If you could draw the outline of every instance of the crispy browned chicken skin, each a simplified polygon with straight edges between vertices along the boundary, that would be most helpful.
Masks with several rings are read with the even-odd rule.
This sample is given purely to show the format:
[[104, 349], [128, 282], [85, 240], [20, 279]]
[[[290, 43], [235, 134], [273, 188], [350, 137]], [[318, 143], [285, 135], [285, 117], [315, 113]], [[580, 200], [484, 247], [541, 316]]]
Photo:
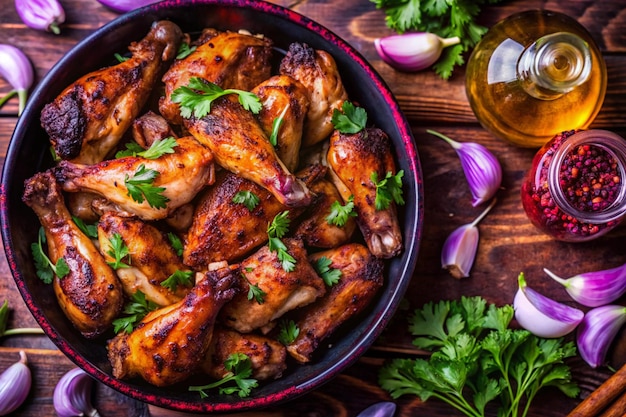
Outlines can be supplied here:
[[328, 138], [334, 128], [332, 121], [332, 115], [335, 109], [340, 110], [344, 101], [349, 99], [344, 87], [334, 59], [328, 52], [321, 50], [315, 50], [305, 43], [291, 43], [288, 52], [281, 62], [279, 72], [284, 75], [288, 75], [302, 83], [308, 89], [310, 105], [305, 122], [302, 143], [302, 147], [308, 147]]
[[231, 88], [249, 91], [255, 86], [270, 77], [271, 67], [272, 43], [269, 39], [236, 32], [219, 32], [213, 29], [206, 29], [196, 44], [197, 48], [194, 52], [183, 59], [175, 61], [162, 78], [165, 85], [165, 96], [160, 100], [159, 107], [160, 112], [171, 124], [182, 125], [182, 118], [180, 114], [179, 105], [170, 100], [172, 92], [181, 86], [186, 86], [191, 78], [198, 77], [218, 85], [224, 89]]
[[109, 329], [113, 321], [121, 311], [123, 303], [122, 286], [114, 272], [105, 261], [92, 241], [77, 227], [65, 205], [60, 187], [51, 172], [47, 171], [35, 175], [26, 181], [23, 201], [35, 211], [45, 232], [47, 243], [48, 256], [54, 265], [58, 259], [63, 258], [71, 271], [61, 279], [55, 275], [53, 282], [54, 291], [61, 309], [77, 329], [87, 338], [94, 338]]
[[82, 164], [93, 164], [104, 160], [117, 144], [145, 104], [166, 65], [175, 57], [182, 38], [182, 32], [177, 25], [169, 21], [160, 21], [155, 23], [146, 37], [139, 42], [130, 44], [131, 58], [116, 65], [98, 70], [85, 75], [69, 86], [51, 103], [46, 105], [41, 114], [41, 124], [48, 134], [55, 151], [60, 158]]
[[223, 364], [231, 354], [239, 353], [244, 354], [251, 360], [252, 372], [251, 377], [258, 380], [278, 379], [287, 366], [286, 361], [287, 356], [285, 346], [273, 339], [258, 334], [242, 334], [233, 330], [216, 326], [210, 347], [205, 359], [201, 364], [202, 370], [216, 380], [222, 379], [228, 371]]
[[372, 255], [366, 247], [357, 243], [350, 243], [343, 246], [314, 254], [309, 257], [310, 262], [315, 263], [321, 256], [331, 260], [330, 268], [340, 270], [342, 274], [338, 283], [332, 286], [320, 300], [298, 312], [300, 319], [296, 322], [299, 332], [296, 340], [287, 346], [288, 353], [299, 362], [304, 363], [309, 362], [313, 353], [321, 341], [327, 338], [342, 324], [347, 320], [363, 311], [369, 304], [383, 283], [383, 262]]
[[130, 378], [139, 376], [148, 382], [159, 387], [166, 386], [182, 381], [199, 371], [199, 365], [205, 356], [211, 341], [216, 317], [222, 306], [232, 298], [235, 293], [234, 284], [236, 280], [230, 268], [226, 267], [205, 274], [187, 295], [179, 302], [149, 313], [130, 334], [123, 332], [108, 342], [108, 356], [113, 368], [113, 373], [116, 378]]
[[354, 134], [344, 134], [336, 131], [332, 134], [327, 158], [335, 184], [345, 200], [354, 195], [354, 206], [358, 215], [356, 219], [360, 229], [371, 252], [377, 257], [390, 258], [400, 253], [402, 246], [402, 238], [395, 203], [391, 203], [387, 209], [377, 210], [375, 206], [376, 186], [371, 179], [372, 172], [376, 172], [379, 180], [383, 179], [389, 171], [395, 176], [396, 171], [388, 137], [383, 131], [377, 128], [368, 128]]

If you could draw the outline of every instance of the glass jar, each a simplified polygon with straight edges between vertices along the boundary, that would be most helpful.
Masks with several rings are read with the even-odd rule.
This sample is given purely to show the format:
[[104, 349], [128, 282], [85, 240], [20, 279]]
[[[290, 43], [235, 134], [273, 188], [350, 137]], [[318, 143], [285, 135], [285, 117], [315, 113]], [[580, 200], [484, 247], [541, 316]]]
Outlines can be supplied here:
[[559, 240], [574, 242], [587, 241], [603, 235], [618, 225], [626, 213], [626, 188], [622, 185], [626, 177], [626, 141], [620, 136], [606, 130], [572, 130], [558, 134], [541, 148], [534, 157], [530, 169], [527, 173], [521, 187], [522, 204], [531, 222], [541, 230]]
[[531, 10], [511, 15], [494, 25], [475, 47], [468, 61], [466, 72], [466, 94], [472, 109], [481, 125], [495, 136], [519, 146], [539, 148], [559, 132], [571, 129], [587, 129], [601, 108], [605, 96], [607, 83], [606, 66], [601, 54], [589, 32], [575, 20], [564, 14], [543, 10]]

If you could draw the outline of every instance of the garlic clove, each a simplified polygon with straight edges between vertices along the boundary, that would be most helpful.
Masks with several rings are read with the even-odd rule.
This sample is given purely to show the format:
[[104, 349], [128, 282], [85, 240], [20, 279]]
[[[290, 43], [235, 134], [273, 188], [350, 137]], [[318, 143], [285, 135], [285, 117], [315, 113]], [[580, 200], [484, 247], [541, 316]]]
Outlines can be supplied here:
[[436, 131], [428, 130], [426, 131], [448, 142], [456, 151], [459, 158], [473, 198], [471, 203], [474, 207], [490, 200], [501, 186], [502, 178], [502, 169], [498, 160], [487, 148], [480, 144], [471, 142], [460, 143]]
[[375, 39], [374, 43], [376, 50], [383, 61], [396, 69], [404, 71], [418, 71], [430, 67], [439, 59], [444, 48], [450, 46], [460, 43], [460, 37], [455, 37], [444, 39], [432, 33], [422, 32], [417, 33], [408, 33], [400, 35], [394, 35], [382, 38]]
[[584, 313], [580, 310], [555, 301], [539, 293], [528, 286], [525, 280], [523, 272], [518, 277], [518, 290], [515, 296], [513, 304], [515, 313], [515, 317], [520, 326], [537, 336], [545, 338], [558, 338], [570, 333], [578, 326], [583, 319]]
[[[6, 44], [0, 44], [0, 76], [6, 80], [13, 88], [13, 93], [17, 93], [19, 97], [19, 108], [18, 115], [22, 113], [26, 102], [28, 91], [33, 84], [34, 76], [33, 66], [27, 56], [19, 49], [14, 46]], [[9, 93], [0, 100], [0, 107], [13, 94]]]
[[490, 205], [471, 223], [461, 226], [453, 231], [448, 237], [444, 243], [441, 255], [441, 262], [442, 268], [447, 269], [453, 277], [458, 279], [469, 277], [469, 273], [473, 265], [477, 250], [479, 238], [478, 223], [483, 219], [496, 203], [495, 198]]
[[587, 312], [583, 320], [578, 327], [576, 339], [578, 350], [581, 357], [593, 368], [604, 365], [607, 353], [615, 337], [618, 332], [626, 322], [626, 307], [619, 305], [606, 305], [594, 308]]
[[20, 351], [20, 360], [7, 368], [0, 376], [0, 416], [4, 416], [8, 415], [18, 408], [25, 400], [29, 394], [32, 382], [31, 372], [28, 366], [27, 358], [24, 351]]
[[56, 413], [60, 417], [88, 416], [93, 417], [99, 417], [98, 411], [92, 406], [91, 399], [91, 393], [93, 380], [89, 375], [79, 368], [74, 368], [62, 376], [55, 387], [53, 395], [53, 402]]
[[28, 27], [39, 30], [48, 31], [56, 34], [60, 33], [59, 25], [65, 22], [65, 12], [58, 0], [15, 0], [15, 7], [18, 14], [21, 19]]
[[556, 281], [563, 285], [570, 296], [576, 301], [583, 305], [590, 307], [596, 307], [608, 304], [620, 298], [626, 291], [626, 264], [614, 268], [605, 270], [589, 272], [581, 274], [565, 279], [558, 276], [547, 269], [543, 271]]

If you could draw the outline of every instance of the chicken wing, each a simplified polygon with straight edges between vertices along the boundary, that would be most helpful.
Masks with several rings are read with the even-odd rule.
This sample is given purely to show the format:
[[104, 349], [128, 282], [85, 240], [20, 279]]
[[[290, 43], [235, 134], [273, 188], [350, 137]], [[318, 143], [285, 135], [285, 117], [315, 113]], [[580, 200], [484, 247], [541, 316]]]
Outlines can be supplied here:
[[290, 172], [294, 172], [298, 165], [304, 121], [309, 108], [308, 92], [301, 83], [288, 76], [282, 75], [276, 75], [261, 83], [252, 90], [260, 99], [263, 104], [263, 108], [257, 116], [265, 133], [270, 137], [276, 120], [281, 120], [281, 124], [277, 134], [275, 147], [277, 156], [284, 164]]
[[[127, 266], [115, 269], [117, 274], [123, 286], [124, 292], [130, 297], [139, 290], [145, 294], [146, 299], [152, 301], [160, 306], [165, 306], [181, 300], [189, 290], [193, 283], [193, 273], [186, 268], [168, 240], [161, 231], [154, 226], [136, 218], [122, 217], [113, 212], [107, 212], [100, 219], [98, 226], [98, 238], [100, 250], [108, 264], [116, 262], [113, 240], [117, 234], [128, 250], [128, 255], [121, 260]], [[178, 285], [164, 286], [163, 283], [174, 274], [186, 274], [187, 280], [183, 279]]]
[[259, 380], [279, 379], [286, 368], [286, 350], [284, 345], [275, 340], [262, 335], [250, 334], [243, 334], [227, 328], [215, 327], [212, 340], [207, 354], [201, 366], [203, 371], [216, 380], [222, 379], [228, 371], [223, 364], [232, 353], [243, 353], [251, 359], [252, 372], [251, 378]]
[[345, 201], [352, 195], [354, 199], [354, 207], [358, 215], [356, 220], [370, 251], [377, 257], [390, 258], [398, 254], [402, 248], [402, 240], [396, 208], [393, 202], [385, 210], [376, 210], [375, 203], [377, 188], [370, 178], [372, 172], [376, 172], [379, 179], [383, 179], [389, 171], [395, 176], [395, 165], [391, 151], [388, 137], [383, 131], [377, 128], [369, 128], [354, 134], [343, 134], [337, 131], [332, 134], [327, 158], [335, 184]]
[[140, 41], [129, 46], [132, 56], [127, 60], [116, 65], [98, 70], [85, 75], [69, 86], [52, 102], [45, 106], [41, 114], [41, 124], [48, 134], [55, 151], [60, 158], [80, 164], [93, 164], [104, 160], [118, 143], [146, 102], [155, 84], [159, 79], [165, 67], [175, 57], [182, 38], [182, 32], [177, 25], [169, 21], [160, 21], [155, 23], [146, 37]]
[[196, 284], [183, 300], [147, 314], [131, 333], [122, 332], [108, 342], [108, 357], [113, 369], [113, 376], [121, 379], [139, 376], [151, 384], [161, 387], [170, 385], [184, 380], [199, 370], [199, 366], [205, 356], [211, 342], [215, 320], [222, 306], [232, 298], [236, 291], [234, 287], [236, 280], [230, 268], [226, 267], [206, 273]]
[[295, 322], [300, 332], [295, 340], [287, 346], [288, 353], [300, 363], [309, 362], [313, 353], [321, 341], [330, 336], [339, 326], [365, 309], [370, 303], [383, 284], [383, 261], [371, 254], [365, 246], [357, 243], [349, 243], [338, 248], [316, 253], [309, 256], [310, 263], [314, 263], [324, 256], [331, 261], [330, 268], [341, 271], [341, 276], [338, 283], [333, 285], [321, 299], [297, 312], [299, 319]]
[[349, 99], [344, 87], [334, 59], [328, 52], [321, 50], [315, 50], [305, 43], [292, 43], [289, 47], [288, 54], [281, 60], [279, 72], [284, 75], [288, 75], [302, 83], [308, 89], [310, 105], [305, 122], [302, 143], [302, 147], [308, 147], [328, 138], [333, 130], [332, 115], [335, 109], [340, 110], [344, 101]]
[[74, 223], [64, 201], [60, 187], [49, 170], [35, 175], [26, 181], [23, 201], [35, 211], [45, 232], [47, 242], [48, 256], [55, 266], [62, 257], [69, 268], [69, 273], [61, 278], [55, 275], [53, 282], [54, 293], [62, 310], [74, 326], [87, 338], [96, 338], [108, 329], [123, 307], [123, 297], [122, 286], [114, 272], [105, 261], [91, 240]]
[[214, 155], [217, 163], [228, 170], [265, 188], [270, 192], [283, 204], [289, 207], [305, 206], [311, 202], [311, 195], [307, 187], [292, 174], [284, 165], [277, 156], [274, 148], [257, 120], [252, 113], [244, 109], [237, 99], [229, 96], [218, 99], [211, 105], [211, 112], [202, 118], [195, 118], [185, 119], [185, 126], [192, 135], [201, 143], [208, 147]]
[[[274, 321], [290, 310], [309, 304], [325, 293], [325, 284], [309, 263], [302, 242], [294, 239], [284, 239], [283, 242], [287, 248], [287, 252], [296, 260], [294, 270], [290, 272], [285, 271], [275, 252], [270, 251], [267, 245], [262, 247], [255, 253], [239, 264], [239, 271], [243, 278], [240, 281], [241, 291], [223, 309], [220, 315], [220, 321], [226, 325], [242, 333], [247, 333], [259, 328], [264, 332], [269, 330]], [[261, 304], [254, 298], [248, 299], [248, 293], [251, 284], [265, 293]]]
[[[156, 159], [148, 159], [138, 156], [130, 156], [112, 160], [108, 160], [89, 166], [62, 161], [54, 169], [57, 180], [61, 183], [64, 191], [71, 192], [89, 191], [100, 195], [126, 212], [134, 214], [144, 220], [154, 220], [163, 219], [172, 214], [179, 207], [191, 201], [202, 188], [214, 181], [214, 172], [213, 157], [209, 150], [190, 137], [179, 138], [173, 153], [167, 153]], [[136, 190], [128, 181], [134, 182], [140, 187], [145, 187], [151, 198], [142, 191], [140, 198], [129, 190], [129, 186]], [[156, 177], [152, 179], [148, 178], [148, 173], [156, 173]], [[154, 203], [160, 196], [165, 197], [159, 204]]]
[[[205, 190], [198, 201], [191, 226], [186, 235], [183, 255], [184, 263], [197, 270], [205, 268], [209, 263], [224, 260], [229, 262], [238, 261], [268, 241], [267, 226], [277, 214], [288, 209], [263, 188], [227, 171], [220, 171], [214, 184]], [[321, 179], [326, 172], [326, 168], [316, 165], [299, 173], [298, 177], [308, 186]], [[259, 198], [259, 203], [253, 210], [249, 210], [245, 205], [232, 201], [237, 194], [250, 192]], [[293, 220], [304, 211], [304, 208], [289, 209], [289, 219]]]
[[192, 77], [201, 78], [218, 85], [224, 89], [231, 88], [249, 91], [271, 75], [271, 69], [272, 43], [270, 39], [236, 32], [219, 32], [213, 29], [206, 29], [197, 42], [195, 51], [184, 59], [175, 61], [164, 75], [162, 79], [165, 84], [165, 96], [160, 99], [159, 106], [160, 113], [172, 124], [181, 125], [183, 120], [180, 114], [179, 104], [171, 102], [171, 95], [178, 87], [187, 85]]

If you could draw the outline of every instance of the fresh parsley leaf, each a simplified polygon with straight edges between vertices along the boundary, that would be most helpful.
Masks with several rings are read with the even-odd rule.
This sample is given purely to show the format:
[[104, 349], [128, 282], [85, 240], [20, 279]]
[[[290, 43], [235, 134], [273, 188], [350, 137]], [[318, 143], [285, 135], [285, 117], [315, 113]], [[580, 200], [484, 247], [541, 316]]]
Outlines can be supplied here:
[[115, 260], [111, 262], [107, 262], [113, 269], [128, 268], [130, 267], [130, 265], [122, 261], [129, 256], [129, 249], [123, 240], [119, 233], [115, 233], [109, 240], [111, 247], [107, 252], [107, 256], [108, 255]]
[[181, 240], [175, 233], [171, 232], [170, 231], [167, 235], [169, 241], [172, 246], [172, 247], [178, 256], [182, 256], [184, 248]]
[[376, 210], [384, 210], [388, 208], [392, 201], [399, 205], [403, 205], [404, 203], [402, 187], [402, 178], [404, 174], [403, 170], [401, 170], [394, 176], [389, 170], [384, 179], [378, 181], [378, 174], [375, 170], [371, 173], [370, 179], [376, 187], [375, 206]]
[[177, 270], [165, 280], [161, 282], [161, 286], [166, 288], [175, 293], [179, 285], [188, 287], [192, 287], [192, 278], [194, 274], [193, 271], [187, 271]]
[[343, 227], [347, 222], [350, 217], [357, 217], [357, 213], [354, 210], [354, 197], [352, 194], [348, 199], [344, 206], [338, 201], [334, 201], [331, 205], [329, 215], [325, 219], [328, 224], [334, 225], [339, 227]]
[[114, 53], [114, 56], [116, 60], [120, 63], [124, 62], [130, 59], [129, 57], [122, 56], [122, 55], [118, 53]]
[[180, 86], [173, 91], [171, 97], [172, 102], [180, 104], [181, 117], [188, 119], [192, 116], [200, 119], [210, 113], [212, 103], [219, 98], [231, 94], [237, 94], [239, 102], [245, 109], [250, 111], [255, 114], [258, 114], [262, 108], [261, 100], [253, 93], [247, 91], [236, 89], [222, 89], [220, 86], [197, 77], [191, 77], [187, 86]]
[[150, 169], [146, 169], [145, 165], [141, 164], [131, 179], [127, 174], [124, 181], [128, 191], [128, 196], [138, 203], [142, 203], [146, 200], [150, 206], [154, 208], [166, 208], [166, 203], [170, 201], [169, 199], [162, 194], [165, 189], [164, 187], [155, 187], [153, 184], [154, 180], [159, 173], [158, 171]]
[[298, 336], [300, 332], [300, 330], [294, 321], [292, 320], [281, 319], [279, 323], [279, 332], [277, 338], [279, 342], [286, 346], [294, 342]]
[[74, 216], [72, 216], [72, 218], [74, 222], [77, 226], [84, 234], [90, 238], [95, 239], [98, 237], [97, 230], [97, 225], [93, 224], [86, 224], [83, 220], [78, 217]]
[[295, 268], [296, 260], [288, 253], [286, 245], [280, 239], [288, 233], [290, 224], [289, 209], [276, 215], [270, 224], [268, 225], [267, 232], [269, 240], [268, 245], [270, 251], [277, 253], [277, 257], [281, 261], [283, 269], [287, 272], [292, 272]]
[[[241, 273], [242, 277], [247, 281], [249, 288], [247, 298], [249, 300], [255, 299], [258, 304], [263, 304], [265, 300], [266, 293], [256, 284], [252, 284], [243, 271]], [[250, 272], [248, 269], [246, 272]]]
[[330, 287], [338, 283], [342, 275], [341, 270], [332, 268], [330, 268], [332, 261], [328, 258], [323, 256], [316, 260], [316, 262], [312, 265], [320, 277], [322, 278], [326, 285]]
[[69, 267], [63, 257], [58, 258], [54, 265], [44, 251], [43, 246], [46, 242], [45, 230], [41, 226], [38, 235], [38, 242], [31, 244], [31, 249], [36, 269], [36, 274], [44, 283], [48, 284], [52, 283], [55, 274], [60, 279], [66, 276], [70, 271]]
[[[190, 386], [188, 391], [199, 392], [201, 398], [205, 398], [209, 395], [205, 392], [214, 388], [220, 387], [219, 394], [236, 394], [240, 397], [246, 397], [250, 395], [251, 389], [258, 386], [258, 380], [251, 378], [252, 372], [252, 364], [250, 358], [246, 355], [242, 353], [234, 353], [229, 355], [224, 364], [227, 371], [223, 378], [213, 383], [201, 386]], [[234, 382], [235, 386], [224, 386], [224, 385]]]
[[121, 158], [131, 156], [136, 156], [140, 153], [146, 150], [140, 146], [137, 142], [133, 141], [125, 143], [125, 149], [121, 150], [120, 150], [115, 154], [115, 158]]
[[272, 127], [272, 131], [269, 138], [271, 144], [276, 147], [278, 143], [278, 135], [284, 121], [284, 117], [289, 107], [287, 104], [279, 116], [273, 120]]
[[117, 158], [132, 156], [139, 156], [148, 159], [156, 159], [166, 154], [170, 154], [174, 153], [174, 148], [179, 145], [174, 137], [170, 137], [160, 140], [155, 140], [148, 149], [143, 149], [140, 145], [135, 142], [130, 142], [125, 144], [125, 150], [118, 151], [115, 156]]
[[232, 202], [236, 204], [243, 204], [249, 211], [253, 211], [260, 202], [260, 200], [258, 196], [252, 192], [247, 190], [241, 190], [243, 191], [238, 191], [232, 199]]
[[278, 214], [277, 214], [269, 225], [267, 230], [268, 236], [273, 237], [282, 238], [289, 231], [290, 221], [289, 214], [289, 210], [286, 210]]
[[365, 128], [367, 121], [367, 114], [364, 108], [354, 106], [350, 101], [344, 101], [341, 112], [334, 108], [331, 120], [336, 130], [342, 133], [354, 134], [359, 132]]
[[196, 46], [190, 47], [189, 43], [183, 42], [180, 46], [177, 52], [176, 59], [180, 60], [185, 58], [195, 51], [197, 48]]
[[138, 290], [133, 295], [131, 300], [125, 304], [123, 311], [126, 316], [119, 317], [113, 321], [114, 331], [115, 333], [119, 333], [120, 331], [124, 331], [128, 333], [132, 332], [136, 323], [140, 322], [148, 313], [159, 308], [158, 304], [146, 299], [145, 295], [142, 291]]

